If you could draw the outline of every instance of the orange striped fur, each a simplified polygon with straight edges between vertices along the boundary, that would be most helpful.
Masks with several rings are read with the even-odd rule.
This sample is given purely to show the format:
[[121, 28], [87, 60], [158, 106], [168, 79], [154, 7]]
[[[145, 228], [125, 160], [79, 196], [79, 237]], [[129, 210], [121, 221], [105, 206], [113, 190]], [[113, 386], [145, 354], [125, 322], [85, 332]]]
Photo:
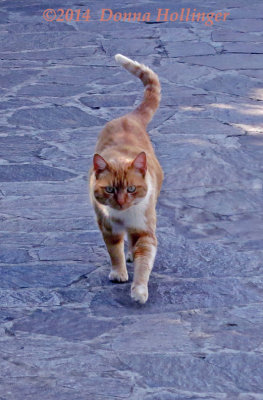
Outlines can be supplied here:
[[157, 200], [163, 182], [163, 173], [160, 165], [156, 157], [146, 129], [155, 112], [159, 105], [161, 91], [158, 76], [149, 68], [118, 54], [114, 59], [130, 72], [141, 79], [145, 87], [143, 100], [139, 106], [131, 112], [106, 124], [99, 136], [97, 143], [93, 160], [93, 166], [90, 172], [90, 196], [97, 216], [97, 220], [110, 256], [112, 265], [109, 279], [113, 281], [124, 282], [128, 280], [124, 250], [124, 235], [128, 235], [129, 249], [128, 259], [134, 261], [134, 277], [131, 289], [131, 295], [134, 300], [144, 304], [148, 298], [148, 282], [155, 258], [157, 243], [155, 232], [156, 228], [156, 213], [155, 209]]

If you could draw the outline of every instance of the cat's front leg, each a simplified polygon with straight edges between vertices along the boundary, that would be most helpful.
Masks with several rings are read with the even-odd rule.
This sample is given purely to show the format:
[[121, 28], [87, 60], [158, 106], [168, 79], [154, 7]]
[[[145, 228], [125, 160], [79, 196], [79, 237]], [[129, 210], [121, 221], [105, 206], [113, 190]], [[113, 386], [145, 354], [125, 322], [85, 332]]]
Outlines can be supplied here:
[[110, 232], [105, 232], [105, 231], [101, 233], [103, 233], [103, 237], [109, 253], [111, 260], [112, 268], [111, 266], [111, 271], [108, 278], [112, 281], [122, 282], [126, 282], [128, 280], [128, 276], [124, 252], [124, 234], [114, 234]]
[[157, 245], [157, 240], [155, 234], [143, 232], [139, 233], [130, 234], [134, 244], [133, 246], [134, 268], [134, 277], [133, 282], [131, 288], [131, 297], [142, 304], [146, 302], [148, 298], [148, 283], [151, 271], [153, 266], [156, 253]]

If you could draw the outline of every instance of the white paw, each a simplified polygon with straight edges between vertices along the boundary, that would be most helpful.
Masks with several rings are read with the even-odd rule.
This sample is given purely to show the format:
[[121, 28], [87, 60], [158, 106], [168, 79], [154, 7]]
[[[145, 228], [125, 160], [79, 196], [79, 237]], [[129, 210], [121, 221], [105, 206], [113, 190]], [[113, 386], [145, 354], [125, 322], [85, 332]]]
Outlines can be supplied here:
[[109, 273], [109, 278], [111, 281], [124, 282], [128, 281], [128, 274], [126, 270], [120, 272], [115, 270], [111, 270], [110, 275]]
[[132, 252], [129, 251], [127, 254], [126, 261], [129, 262], [133, 262], [133, 257]]
[[132, 286], [131, 291], [131, 296], [133, 300], [137, 301], [142, 304], [143, 304], [147, 301], [148, 297], [148, 290], [147, 286], [143, 285], [135, 285], [137, 286]]

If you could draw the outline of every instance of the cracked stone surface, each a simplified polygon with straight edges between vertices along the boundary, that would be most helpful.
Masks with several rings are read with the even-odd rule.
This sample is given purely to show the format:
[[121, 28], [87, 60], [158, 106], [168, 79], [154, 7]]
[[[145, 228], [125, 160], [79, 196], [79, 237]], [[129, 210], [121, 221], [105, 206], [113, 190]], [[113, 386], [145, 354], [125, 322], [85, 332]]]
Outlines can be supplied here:
[[[229, 17], [210, 26], [195, 22], [97, 22], [101, 9], [105, 7], [122, 12], [155, 12], [161, 6], [156, 0], [145, 0], [136, 6], [126, 0], [88, 3], [73, 0], [39, 1], [2, 0], [1, 4], [0, 123], [0, 400], [106, 400], [114, 399], [145, 400], [221, 399], [256, 400], [263, 399], [263, 153], [263, 72], [263, 5], [261, 0], [208, 0], [201, 2], [167, 0], [161, 7], [175, 11], [189, 7], [201, 12], [230, 12]], [[110, 263], [88, 199], [87, 177], [97, 136], [104, 123], [131, 110], [141, 101], [143, 89], [140, 82], [116, 65], [113, 56], [117, 51], [151, 66], [159, 75], [162, 86], [162, 104], [149, 127], [150, 136], [166, 175], [158, 206], [158, 251], [149, 286], [149, 301], [143, 306], [132, 302], [129, 295], [133, 269], [129, 264], [129, 283], [112, 284], [108, 279]], [[83, 13], [89, 5], [93, 19], [89, 22], [45, 22], [41, 16], [45, 8], [80, 9]]]

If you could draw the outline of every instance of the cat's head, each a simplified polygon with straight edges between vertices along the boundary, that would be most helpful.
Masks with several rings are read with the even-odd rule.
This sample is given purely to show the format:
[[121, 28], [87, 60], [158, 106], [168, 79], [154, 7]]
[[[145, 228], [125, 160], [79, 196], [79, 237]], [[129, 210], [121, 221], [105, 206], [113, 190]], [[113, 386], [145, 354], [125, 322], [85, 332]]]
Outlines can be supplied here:
[[119, 210], [124, 210], [140, 202], [147, 195], [147, 184], [145, 179], [147, 168], [146, 152], [141, 152], [133, 161], [127, 162], [115, 161], [107, 162], [103, 157], [98, 154], [95, 154], [93, 160], [93, 166], [95, 174], [95, 180], [93, 189], [95, 199], [101, 204], [109, 206], [114, 209]]

